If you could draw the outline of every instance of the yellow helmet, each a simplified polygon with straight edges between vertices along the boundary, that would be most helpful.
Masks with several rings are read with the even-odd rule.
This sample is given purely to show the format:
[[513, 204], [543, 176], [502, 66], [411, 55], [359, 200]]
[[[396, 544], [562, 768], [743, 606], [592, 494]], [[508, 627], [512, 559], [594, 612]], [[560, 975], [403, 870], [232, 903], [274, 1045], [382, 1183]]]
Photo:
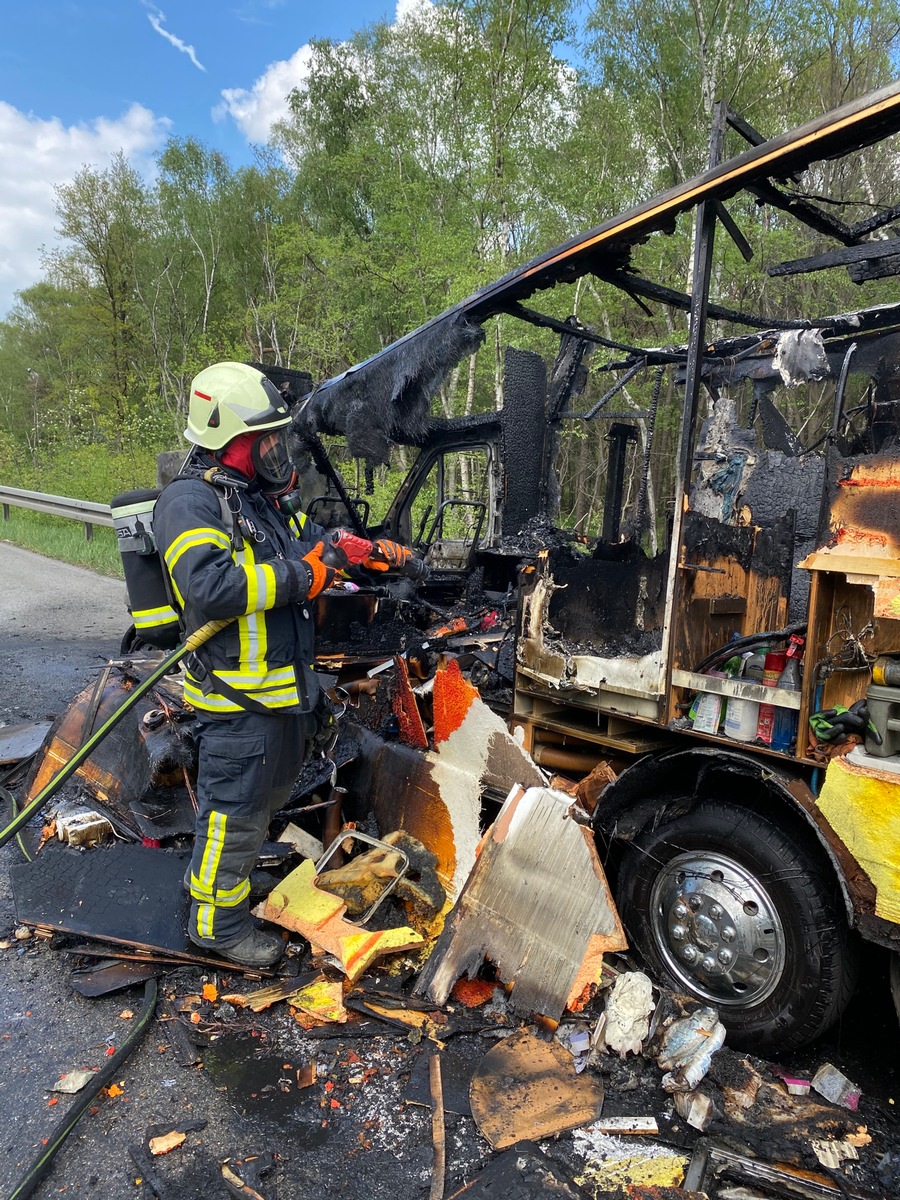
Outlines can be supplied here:
[[188, 410], [187, 426], [184, 435], [188, 441], [210, 450], [220, 450], [240, 434], [279, 428], [290, 424], [290, 412], [286, 401], [262, 372], [246, 364], [224, 361], [206, 368], [192, 380]]

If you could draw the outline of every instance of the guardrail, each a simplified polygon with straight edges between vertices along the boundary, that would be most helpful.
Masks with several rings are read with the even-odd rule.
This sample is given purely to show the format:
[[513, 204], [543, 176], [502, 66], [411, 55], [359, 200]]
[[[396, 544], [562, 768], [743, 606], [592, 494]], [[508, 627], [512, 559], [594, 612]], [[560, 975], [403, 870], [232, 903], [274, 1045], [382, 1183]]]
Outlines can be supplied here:
[[113, 522], [109, 506], [97, 503], [26, 490], [0, 485], [0, 504], [4, 521], [10, 519], [10, 506], [23, 508], [52, 515], [81, 521], [84, 525], [86, 539], [90, 542], [93, 538], [93, 529], [95, 525], [113, 527]]

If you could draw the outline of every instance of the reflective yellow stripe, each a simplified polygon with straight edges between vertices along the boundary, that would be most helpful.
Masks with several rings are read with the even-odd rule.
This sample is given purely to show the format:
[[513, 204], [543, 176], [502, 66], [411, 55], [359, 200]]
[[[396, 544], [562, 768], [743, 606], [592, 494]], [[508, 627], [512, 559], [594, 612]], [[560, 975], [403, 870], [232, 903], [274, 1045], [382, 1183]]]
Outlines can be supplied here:
[[167, 605], [159, 608], [144, 610], [132, 610], [135, 627], [140, 629], [163, 624], [177, 623], [178, 615], [171, 606]]
[[215, 905], [218, 907], [236, 907], [246, 899], [250, 892], [250, 885], [249, 880], [244, 880], [234, 888], [223, 890], [217, 890], [215, 896]]
[[271, 565], [267, 563], [263, 563], [258, 568], [264, 578], [263, 589], [265, 598], [264, 609], [268, 610], [274, 607], [276, 598], [276, 582], [274, 570]]
[[212, 901], [213, 895], [212, 888], [204, 887], [197, 875], [192, 872], [190, 876], [190, 894], [193, 899], [201, 900]]
[[202, 545], [210, 545], [227, 550], [231, 549], [230, 539], [221, 531], [208, 527], [202, 527], [185, 532], [174, 540], [167, 550], [164, 557], [176, 598], [181, 607], [185, 609], [185, 601], [174, 574], [175, 566], [186, 551]]
[[199, 884], [201, 888], [212, 890], [224, 843], [227, 825], [227, 814], [211, 811], [209, 818], [207, 832], [207, 842], [205, 847], [200, 871]]
[[264, 672], [257, 672], [237, 670], [215, 669], [212, 674], [231, 685], [248, 689], [261, 688], [276, 684], [295, 683], [294, 667], [290, 665]]
[[204, 544], [213, 545], [226, 550], [230, 550], [231, 544], [229, 538], [223, 531], [208, 527], [200, 527], [185, 532], [175, 539], [165, 552], [165, 562], [171, 574], [182, 555], [188, 550]]
[[198, 936], [211, 939], [213, 935], [214, 906], [209, 903], [201, 904], [198, 910], [197, 927]]
[[247, 583], [247, 605], [245, 611], [246, 614], [255, 613], [258, 608], [259, 584], [260, 582], [257, 569], [255, 566], [244, 563], [241, 563], [245, 572]]
[[[184, 700], [194, 708], [203, 711], [222, 713], [238, 713], [246, 710], [239, 704], [215, 693], [204, 694], [198, 686], [186, 680], [184, 687]], [[299, 695], [295, 686], [275, 692], [254, 693], [252, 698], [268, 708], [275, 709], [299, 705]]]

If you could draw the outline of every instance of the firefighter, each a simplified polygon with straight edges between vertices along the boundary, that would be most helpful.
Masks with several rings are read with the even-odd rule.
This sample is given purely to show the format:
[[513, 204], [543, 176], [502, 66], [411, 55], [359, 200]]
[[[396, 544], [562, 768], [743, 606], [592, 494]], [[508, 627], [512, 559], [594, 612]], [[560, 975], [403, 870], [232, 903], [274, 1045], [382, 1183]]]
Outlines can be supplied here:
[[320, 683], [313, 668], [314, 636], [311, 601], [332, 582], [336, 569], [363, 563], [372, 553], [372, 543], [342, 531], [329, 534], [300, 514], [289, 520], [278, 505], [296, 484], [286, 441], [289, 412], [285, 399], [261, 372], [245, 364], [226, 362], [206, 368], [192, 381], [185, 438], [196, 446], [189, 469], [165, 487], [154, 509], [154, 529], [170, 582], [173, 600], [188, 634], [213, 619], [236, 618], [186, 662], [184, 695], [195, 710], [199, 749], [196, 834], [188, 881], [191, 900], [188, 936], [197, 945], [246, 967], [269, 967], [279, 960], [283, 939], [256, 928], [249, 911], [250, 877], [272, 815], [286, 802], [303, 760], [306, 740], [314, 733]]

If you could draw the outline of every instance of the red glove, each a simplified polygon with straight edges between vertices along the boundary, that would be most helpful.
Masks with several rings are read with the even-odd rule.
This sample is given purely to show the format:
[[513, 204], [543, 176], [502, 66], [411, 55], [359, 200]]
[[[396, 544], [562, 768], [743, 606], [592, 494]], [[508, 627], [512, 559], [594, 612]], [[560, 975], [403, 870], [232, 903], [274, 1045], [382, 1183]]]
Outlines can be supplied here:
[[372, 547], [370, 555], [366, 558], [362, 565], [369, 569], [383, 572], [402, 569], [408, 562], [413, 555], [412, 551], [403, 545], [387, 539], [379, 539]]
[[307, 599], [313, 599], [322, 591], [328, 588], [333, 581], [336, 572], [334, 567], [323, 561], [323, 555], [328, 548], [325, 542], [320, 541], [303, 557], [303, 561], [311, 571], [311, 581], [307, 593]]
[[372, 554], [373, 546], [369, 540], [354, 535], [346, 530], [340, 529], [331, 533], [325, 547], [323, 558], [326, 564], [338, 570], [342, 570], [349, 566], [362, 564]]

